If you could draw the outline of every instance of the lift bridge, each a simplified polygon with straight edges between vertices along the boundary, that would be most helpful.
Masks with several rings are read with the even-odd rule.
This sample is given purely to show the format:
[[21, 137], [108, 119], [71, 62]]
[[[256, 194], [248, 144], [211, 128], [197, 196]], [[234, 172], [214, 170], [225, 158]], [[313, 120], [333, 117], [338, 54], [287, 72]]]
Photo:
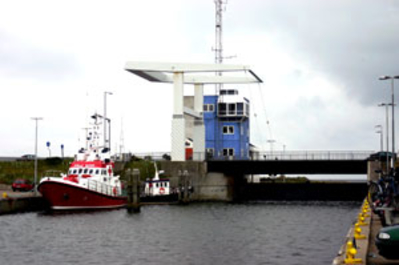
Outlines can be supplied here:
[[[168, 83], [173, 83], [173, 99], [174, 105], [173, 110], [171, 140], [171, 153], [166, 155], [174, 162], [186, 162], [186, 142], [187, 136], [185, 122], [185, 114], [194, 118], [192, 160], [206, 162], [207, 172], [219, 172], [233, 174], [367, 174], [368, 168], [367, 160], [372, 152], [368, 151], [313, 151], [271, 152], [254, 152], [243, 159], [232, 156], [225, 156], [214, 159], [206, 155], [206, 146], [204, 117], [203, 113], [204, 101], [204, 85], [233, 84], [251, 84], [262, 83], [261, 79], [247, 66], [242, 65], [177, 63], [137, 62], [127, 62], [125, 67], [127, 71], [151, 82]], [[194, 85], [194, 108], [190, 109], [184, 106], [184, 85]], [[218, 75], [223, 72], [233, 74], [224, 76]]]

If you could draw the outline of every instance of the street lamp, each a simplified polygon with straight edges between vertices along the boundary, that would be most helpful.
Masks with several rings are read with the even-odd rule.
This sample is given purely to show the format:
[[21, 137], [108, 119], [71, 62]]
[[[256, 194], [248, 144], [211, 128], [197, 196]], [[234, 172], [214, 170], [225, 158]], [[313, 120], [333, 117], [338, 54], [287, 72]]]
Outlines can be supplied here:
[[383, 130], [382, 125], [376, 125], [375, 128], [376, 130], [377, 128], [376, 133], [380, 134], [380, 151], [383, 151]]
[[37, 145], [38, 139], [38, 121], [44, 119], [40, 117], [33, 117], [32, 120], [35, 120], [36, 125], [35, 132], [35, 155], [34, 172], [34, 194], [36, 197], [37, 193], [37, 166], [38, 168], [37, 161], [37, 155], [38, 149]]
[[388, 175], [389, 171], [389, 158], [388, 154], [389, 150], [389, 115], [388, 108], [393, 104], [389, 103], [390, 104], [384, 103], [382, 103], [377, 106], [381, 107], [385, 107], [386, 111], [386, 151], [387, 163], [386, 161], [387, 172], [386, 172]]
[[272, 139], [266, 141], [269, 143], [270, 143], [271, 157], [273, 160], [273, 145], [276, 141]]
[[[103, 116], [104, 122], [104, 148], [107, 147], [106, 142], [107, 142], [106, 131], [107, 114], [106, 112], [107, 110], [107, 103], [106, 98], [107, 100], [107, 95], [113, 95], [113, 93], [111, 92], [105, 91], [104, 94], [104, 118]], [[109, 144], [109, 150], [110, 148], [110, 142]], [[110, 124], [109, 125], [110, 127]]]
[[392, 107], [392, 168], [395, 168], [395, 162], [396, 158], [395, 151], [395, 128], [394, 109], [394, 79], [399, 79], [399, 76], [381, 76], [380, 75], [379, 80], [391, 80], [391, 91], [392, 103], [391, 101]]

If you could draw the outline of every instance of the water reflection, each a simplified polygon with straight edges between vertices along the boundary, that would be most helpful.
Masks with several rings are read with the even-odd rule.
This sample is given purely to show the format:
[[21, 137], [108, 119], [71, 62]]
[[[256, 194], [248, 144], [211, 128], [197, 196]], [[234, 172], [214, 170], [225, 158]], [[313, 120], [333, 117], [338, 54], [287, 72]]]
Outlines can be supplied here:
[[222, 203], [161, 206], [143, 206], [140, 214], [128, 214], [125, 209], [97, 212], [84, 212], [64, 214], [33, 213], [2, 216], [0, 222], [2, 228], [0, 246], [0, 264], [42, 264], [228, 264], [325, 264], [331, 262], [339, 248], [349, 227], [356, 216], [360, 203], [344, 202], [253, 202], [241, 204], [226, 204]]

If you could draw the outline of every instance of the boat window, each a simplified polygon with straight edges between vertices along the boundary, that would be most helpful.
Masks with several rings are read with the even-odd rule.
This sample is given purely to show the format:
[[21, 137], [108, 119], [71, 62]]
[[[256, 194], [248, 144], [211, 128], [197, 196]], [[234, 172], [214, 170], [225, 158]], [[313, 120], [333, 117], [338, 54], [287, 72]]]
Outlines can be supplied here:
[[157, 182], [156, 185], [157, 189], [159, 186], [159, 184]]
[[106, 175], [106, 170], [102, 170], [102, 175]]
[[73, 171], [73, 174], [76, 174], [77, 172], [77, 170], [75, 168]]
[[96, 169], [95, 174], [99, 174], [100, 170], [99, 172], [99, 169]]
[[93, 169], [90, 169], [89, 172], [89, 174], [93, 174]]
[[165, 187], [168, 187], [168, 183], [165, 183]]
[[69, 174], [73, 174], [73, 170], [71, 168], [69, 171]]
[[87, 174], [88, 170], [89, 169], [84, 169], [84, 174]]
[[81, 174], [83, 170], [81, 169], [79, 169], [78, 173]]

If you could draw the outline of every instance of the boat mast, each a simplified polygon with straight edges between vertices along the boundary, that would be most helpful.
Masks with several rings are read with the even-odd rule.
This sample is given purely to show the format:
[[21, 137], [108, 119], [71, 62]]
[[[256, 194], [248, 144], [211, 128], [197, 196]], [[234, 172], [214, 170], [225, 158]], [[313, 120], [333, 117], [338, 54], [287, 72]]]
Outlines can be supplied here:
[[[107, 100], [107, 95], [114, 95], [112, 94], [114, 93], [105, 91], [104, 94], [104, 112], [103, 119], [104, 125], [103, 123], [104, 129], [104, 136], [103, 134], [104, 140], [104, 148], [108, 147], [109, 151], [111, 148], [110, 140], [111, 139], [107, 139], [107, 135], [106, 131], [107, 127], [107, 122], [108, 120], [109, 131], [109, 135], [108, 137], [110, 138], [110, 119], [107, 119], [107, 112], [106, 114], [107, 108], [107, 103], [106, 98]], [[107, 144], [108, 141], [108, 146]]]
[[124, 138], [123, 123], [123, 116], [121, 119], [121, 125], [120, 140], [119, 150], [120, 154], [120, 158], [121, 160], [123, 155], [124, 149]]

